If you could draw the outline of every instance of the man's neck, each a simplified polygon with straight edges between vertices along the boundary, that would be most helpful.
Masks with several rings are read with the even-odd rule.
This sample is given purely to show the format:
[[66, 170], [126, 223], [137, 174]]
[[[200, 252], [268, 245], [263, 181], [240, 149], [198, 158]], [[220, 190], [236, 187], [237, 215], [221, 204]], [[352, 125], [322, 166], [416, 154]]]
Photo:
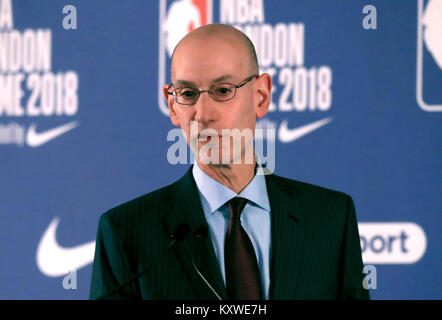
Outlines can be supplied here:
[[204, 164], [198, 161], [198, 164], [202, 171], [220, 183], [227, 187], [233, 191], [238, 194], [252, 181], [255, 175], [255, 171], [256, 163], [254, 158], [252, 164], [236, 164], [220, 165]]

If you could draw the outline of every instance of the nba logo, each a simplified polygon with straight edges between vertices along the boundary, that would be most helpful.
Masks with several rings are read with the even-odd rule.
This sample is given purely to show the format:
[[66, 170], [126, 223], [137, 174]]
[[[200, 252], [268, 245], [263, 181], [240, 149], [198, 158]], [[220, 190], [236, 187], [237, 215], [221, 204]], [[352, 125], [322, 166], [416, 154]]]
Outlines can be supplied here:
[[163, 85], [170, 82], [170, 75], [171, 59], [173, 51], [177, 43], [189, 32], [201, 26], [212, 23], [212, 0], [173, 0], [175, 1], [160, 0], [159, 23], [159, 44], [158, 83], [158, 99], [159, 107], [162, 113], [168, 116], [169, 112], [167, 104], [164, 100], [163, 93]]
[[419, 106], [426, 111], [442, 111], [442, 96], [440, 88], [442, 88], [442, 0], [418, 0], [418, 14], [417, 37], [417, 55], [416, 90], [416, 98]]

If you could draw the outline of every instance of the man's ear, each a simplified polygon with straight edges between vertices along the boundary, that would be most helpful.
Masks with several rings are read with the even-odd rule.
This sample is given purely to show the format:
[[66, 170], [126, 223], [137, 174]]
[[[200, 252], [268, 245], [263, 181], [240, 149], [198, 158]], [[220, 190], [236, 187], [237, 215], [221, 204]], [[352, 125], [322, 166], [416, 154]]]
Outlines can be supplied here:
[[175, 100], [172, 94], [168, 94], [167, 90], [169, 86], [167, 84], [163, 86], [163, 93], [169, 107], [169, 114], [172, 124], [174, 124], [176, 126], [180, 126], [180, 124], [174, 108], [175, 106]]
[[271, 76], [267, 73], [262, 73], [256, 80], [254, 85], [255, 101], [255, 110], [257, 118], [262, 118], [268, 111], [270, 105], [271, 99], [272, 80]]

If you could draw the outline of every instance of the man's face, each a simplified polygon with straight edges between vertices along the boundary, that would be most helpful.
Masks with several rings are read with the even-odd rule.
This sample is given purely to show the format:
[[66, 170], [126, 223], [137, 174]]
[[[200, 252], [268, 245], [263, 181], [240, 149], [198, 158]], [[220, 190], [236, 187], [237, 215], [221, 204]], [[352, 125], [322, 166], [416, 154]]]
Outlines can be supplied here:
[[[247, 129], [253, 134], [255, 128], [256, 116], [261, 117], [265, 114], [257, 107], [260, 98], [255, 86], [257, 80], [253, 79], [242, 87], [237, 89], [235, 97], [230, 100], [222, 102], [214, 101], [207, 92], [201, 94], [197, 102], [193, 105], [182, 105], [177, 103], [171, 95], [165, 95], [169, 105], [171, 120], [174, 125], [181, 127], [188, 143], [195, 153], [193, 146], [198, 146], [198, 150], [202, 150], [203, 146], [209, 151], [206, 155], [211, 156], [211, 150], [218, 150], [220, 164], [222, 152], [228, 152], [230, 162], [239, 156], [244, 155], [244, 148], [253, 146], [253, 140], [242, 139], [241, 154], [233, 155], [233, 138], [229, 137], [230, 144], [223, 144], [223, 129], [237, 129], [241, 131]], [[219, 83], [231, 83], [236, 85], [241, 84], [252, 75], [248, 53], [243, 43], [233, 36], [228, 34], [199, 35], [180, 44], [174, 55], [172, 69], [172, 81], [174, 85], [170, 90], [182, 87], [191, 87], [201, 90], [207, 90], [213, 85]], [[202, 135], [204, 129], [212, 129], [216, 131], [218, 138], [207, 138]], [[191, 121], [195, 121], [194, 126], [195, 130], [191, 130]]]

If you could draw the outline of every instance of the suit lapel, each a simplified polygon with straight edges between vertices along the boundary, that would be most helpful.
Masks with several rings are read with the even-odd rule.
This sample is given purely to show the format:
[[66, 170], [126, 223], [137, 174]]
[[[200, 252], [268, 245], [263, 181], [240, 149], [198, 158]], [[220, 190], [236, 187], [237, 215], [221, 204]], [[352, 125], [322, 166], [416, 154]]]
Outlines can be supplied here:
[[299, 276], [299, 269], [303, 246], [302, 240], [303, 236], [302, 219], [302, 212], [300, 204], [299, 193], [297, 190], [292, 190], [286, 186], [284, 180], [272, 174], [266, 176], [266, 181], [271, 211], [271, 229], [272, 233], [271, 238], [272, 242], [271, 245], [272, 249], [270, 267], [270, 299], [278, 300], [281, 299], [294, 299], [296, 290], [297, 280]]
[[214, 289], [223, 299], [227, 299], [227, 294], [219, 267], [209, 235], [196, 246], [197, 242], [194, 236], [195, 230], [202, 226], [207, 226], [207, 224], [198, 194], [197, 187], [192, 174], [192, 166], [184, 176], [172, 186], [170, 192], [167, 196], [170, 201], [168, 203], [168, 211], [163, 218], [163, 222], [168, 233], [170, 233], [181, 223], [187, 223], [190, 228], [190, 233], [182, 242], [177, 244], [174, 249], [175, 253], [183, 268], [188, 278], [195, 293], [199, 299], [216, 299], [216, 295], [214, 295], [210, 289], [199, 276], [195, 270], [192, 263], [192, 258], [195, 251], [195, 259], [197, 267]]

